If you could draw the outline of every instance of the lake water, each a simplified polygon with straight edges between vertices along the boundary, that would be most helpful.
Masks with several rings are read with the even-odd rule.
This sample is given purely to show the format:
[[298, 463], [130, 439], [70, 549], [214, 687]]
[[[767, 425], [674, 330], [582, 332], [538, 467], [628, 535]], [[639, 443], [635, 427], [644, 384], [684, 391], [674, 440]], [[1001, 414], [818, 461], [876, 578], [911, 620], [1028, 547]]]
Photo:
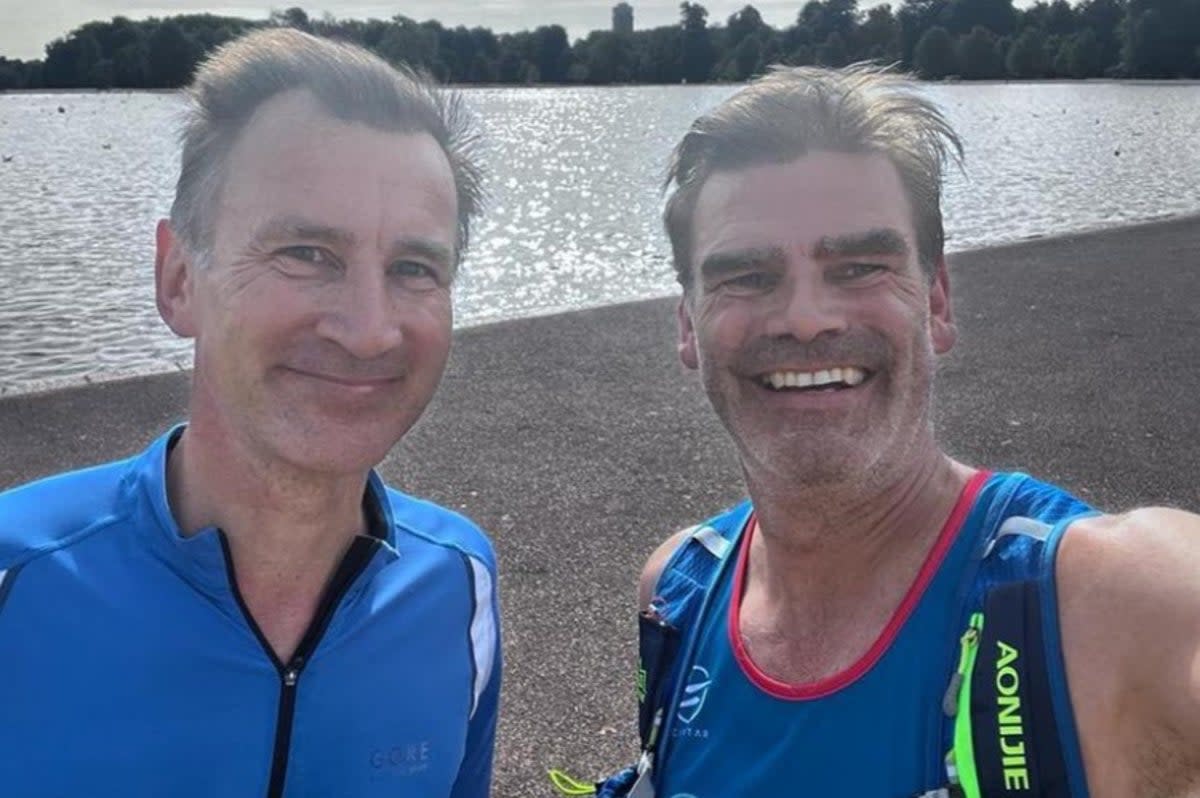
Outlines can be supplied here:
[[[176, 124], [180, 101], [171, 94], [0, 94], [0, 155], [11, 159], [0, 164], [0, 395], [132, 372], [171, 370], [189, 365], [190, 343], [173, 338], [157, 317], [152, 294], [153, 225], [169, 208], [177, 167]], [[491, 206], [475, 233], [457, 293], [457, 323], [466, 325], [668, 294], [674, 291], [668, 244], [660, 228], [658, 188], [667, 152], [697, 114], [733, 92], [732, 87], [640, 87], [632, 88], [474, 89], [465, 92], [488, 130]], [[956, 250], [1200, 210], [1200, 86], [1192, 84], [1044, 84], [932, 85], [925, 89], [946, 111], [967, 144], [967, 173], [950, 173], [945, 202], [949, 249]]]

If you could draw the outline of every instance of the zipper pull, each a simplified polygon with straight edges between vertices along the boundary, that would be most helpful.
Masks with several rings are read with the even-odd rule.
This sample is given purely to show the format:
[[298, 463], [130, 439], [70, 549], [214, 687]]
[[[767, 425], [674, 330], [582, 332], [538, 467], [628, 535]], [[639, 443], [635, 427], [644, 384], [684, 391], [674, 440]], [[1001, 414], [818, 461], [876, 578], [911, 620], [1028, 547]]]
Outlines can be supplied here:
[[294, 687], [304, 666], [305, 662], [303, 657], [296, 657], [288, 666], [283, 675], [283, 681], [285, 686], [290, 687]]
[[961, 687], [973, 664], [975, 651], [977, 647], [983, 623], [983, 613], [974, 613], [970, 616], [969, 627], [964, 632], [960, 639], [960, 655], [957, 668], [951, 677], [950, 682], [944, 695], [942, 704], [943, 712], [949, 717], [954, 717], [958, 709], [958, 699]]
[[664, 711], [662, 707], [657, 709], [653, 718], [651, 731], [648, 737], [646, 748], [646, 752], [653, 752], [656, 746], [658, 740], [658, 736], [662, 726]]

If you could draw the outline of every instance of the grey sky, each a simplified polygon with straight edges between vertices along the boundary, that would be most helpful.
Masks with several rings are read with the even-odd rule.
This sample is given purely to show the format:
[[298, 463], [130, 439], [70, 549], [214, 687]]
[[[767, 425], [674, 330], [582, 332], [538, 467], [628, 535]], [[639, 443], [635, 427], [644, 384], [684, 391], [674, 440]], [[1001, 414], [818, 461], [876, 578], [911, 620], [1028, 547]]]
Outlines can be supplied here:
[[[618, 0], [483, 0], [479, 2], [457, 2], [453, 0], [410, 0], [388, 4], [339, 0], [320, 0], [316, 3], [286, 2], [258, 4], [241, 0], [224, 3], [217, 0], [181, 0], [173, 3], [162, 0], [0, 0], [0, 55], [23, 59], [42, 58], [46, 44], [88, 21], [105, 20], [120, 14], [135, 19], [184, 13], [203, 12], [265, 19], [270, 9], [301, 5], [314, 17], [327, 11], [340, 18], [389, 18], [398, 13], [420, 21], [434, 18], [447, 25], [481, 25], [499, 32], [526, 30], [545, 24], [562, 24], [573, 40], [593, 30], [611, 27], [611, 8]], [[628, 0], [634, 8], [637, 29], [675, 23], [679, 16], [679, 0]], [[761, 0], [753, 3], [767, 23], [779, 28], [792, 24], [804, 0]], [[711, 0], [702, 3], [709, 11], [709, 22], [723, 24], [730, 15], [744, 6], [748, 0]], [[860, 8], [876, 4], [868, 0], [860, 0]]]

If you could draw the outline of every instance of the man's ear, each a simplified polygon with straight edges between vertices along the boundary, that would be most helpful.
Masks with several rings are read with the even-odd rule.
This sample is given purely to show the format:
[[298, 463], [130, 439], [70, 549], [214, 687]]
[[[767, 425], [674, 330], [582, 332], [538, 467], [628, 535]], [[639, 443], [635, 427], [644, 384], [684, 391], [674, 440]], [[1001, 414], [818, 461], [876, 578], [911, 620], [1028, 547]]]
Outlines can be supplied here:
[[684, 366], [694, 370], [698, 368], [699, 362], [694, 328], [692, 323], [689, 299], [685, 291], [677, 306], [678, 341], [677, 346], [680, 359]]
[[162, 319], [176, 335], [186, 338], [194, 337], [196, 333], [194, 297], [194, 275], [195, 265], [190, 255], [171, 228], [168, 220], [163, 219], [158, 222], [156, 233], [155, 282], [157, 307]]
[[955, 344], [957, 337], [957, 328], [953, 318], [948, 270], [944, 254], [937, 256], [934, 266], [934, 275], [930, 288], [929, 300], [930, 314], [930, 333], [933, 351], [940, 355], [949, 352]]

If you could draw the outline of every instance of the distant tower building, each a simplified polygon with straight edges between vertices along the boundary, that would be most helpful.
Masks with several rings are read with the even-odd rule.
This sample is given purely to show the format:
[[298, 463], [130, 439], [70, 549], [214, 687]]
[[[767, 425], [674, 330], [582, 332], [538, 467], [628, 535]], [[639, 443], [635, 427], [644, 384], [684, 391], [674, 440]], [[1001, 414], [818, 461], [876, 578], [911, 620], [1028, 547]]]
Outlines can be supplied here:
[[634, 27], [634, 18], [632, 6], [626, 2], [621, 2], [613, 7], [612, 14], [612, 28], [614, 33], [621, 34], [632, 34]]

